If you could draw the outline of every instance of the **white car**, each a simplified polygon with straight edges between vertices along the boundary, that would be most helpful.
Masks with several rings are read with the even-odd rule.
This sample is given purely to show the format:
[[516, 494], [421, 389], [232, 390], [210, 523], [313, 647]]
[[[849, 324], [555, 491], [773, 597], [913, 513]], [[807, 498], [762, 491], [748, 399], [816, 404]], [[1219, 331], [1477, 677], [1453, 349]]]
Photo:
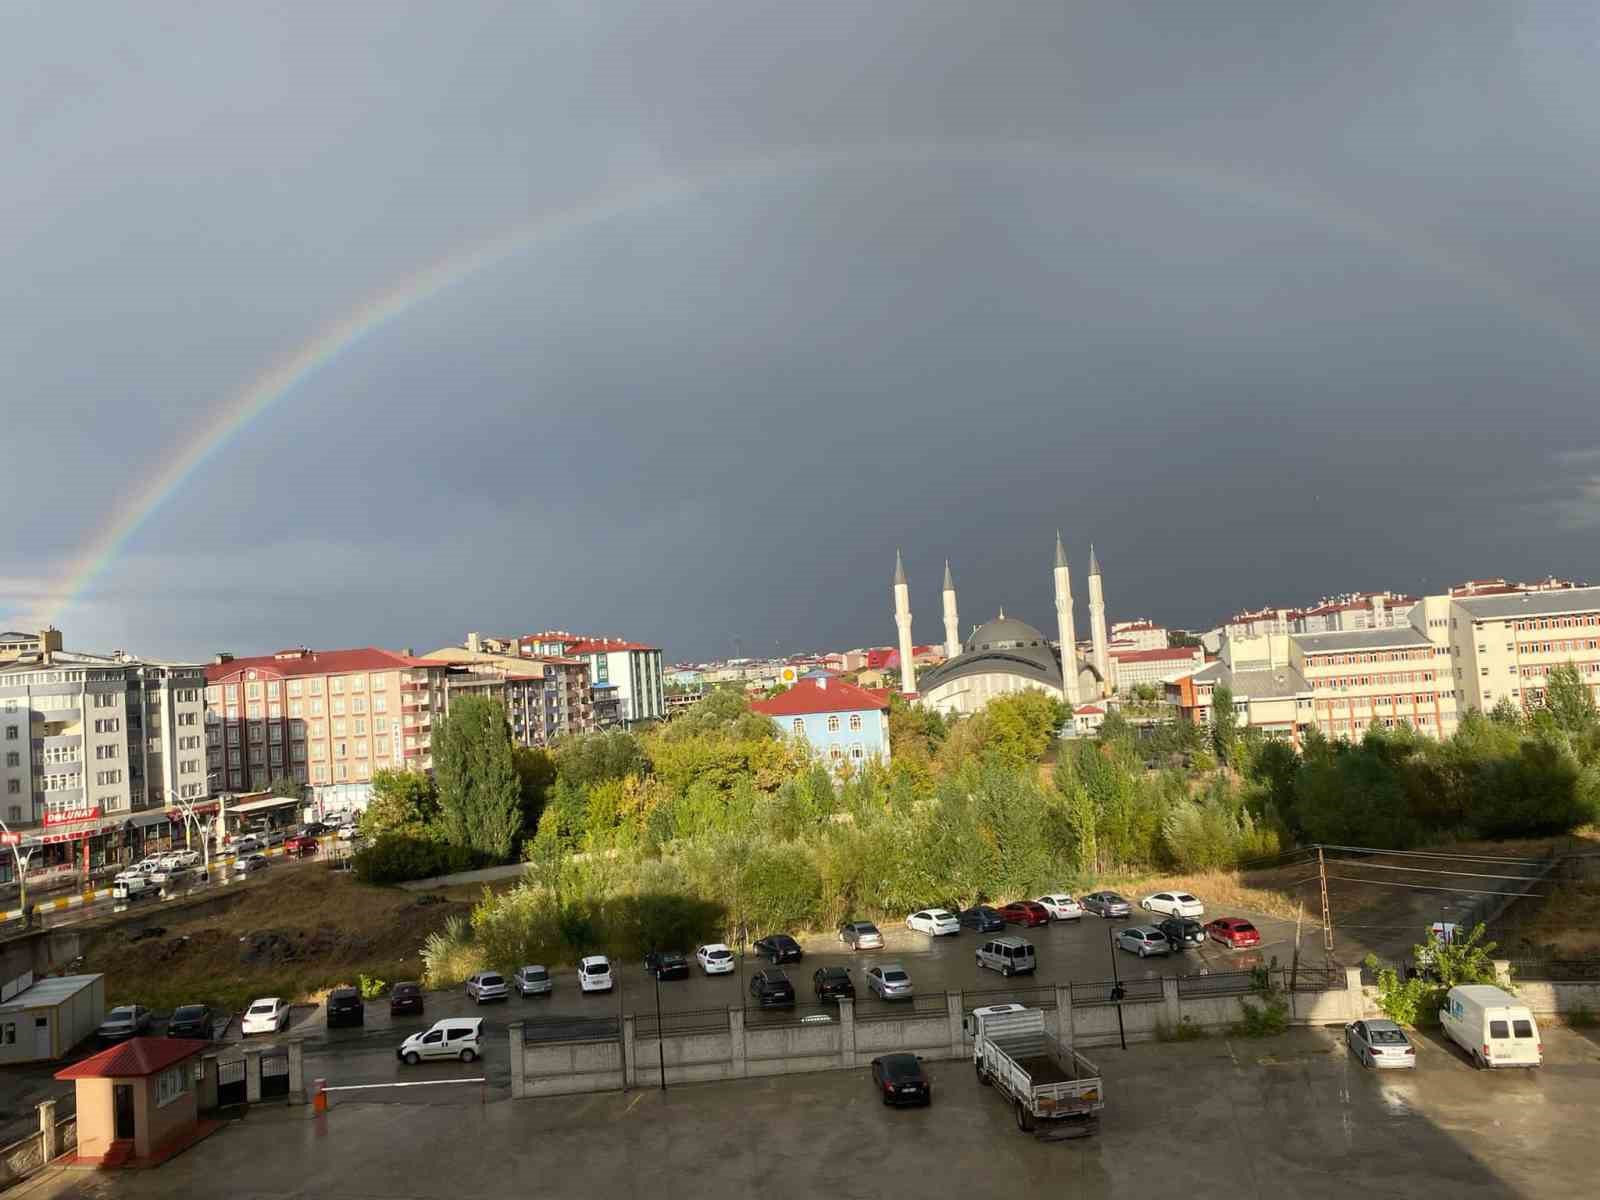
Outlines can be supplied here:
[[1197, 918], [1203, 916], [1205, 910], [1202, 902], [1189, 893], [1169, 891], [1156, 893], [1146, 897], [1141, 903], [1141, 907], [1148, 911], [1183, 917]]
[[399, 1059], [409, 1065], [415, 1065], [425, 1059], [456, 1059], [469, 1064], [481, 1055], [481, 1018], [448, 1018], [435, 1022], [431, 1028], [408, 1037], [396, 1051]]
[[169, 856], [178, 867], [191, 869], [200, 866], [203, 860], [200, 852], [190, 849], [177, 852]]
[[907, 927], [912, 930], [933, 936], [958, 935], [961, 927], [958, 918], [947, 910], [940, 908], [931, 908], [918, 911], [909, 915], [906, 920]]
[[613, 978], [611, 965], [605, 956], [595, 955], [582, 958], [579, 965], [580, 990], [585, 993], [596, 992], [609, 992], [613, 986]]
[[246, 1036], [261, 1033], [275, 1033], [286, 1029], [289, 1023], [290, 1011], [289, 1005], [279, 998], [264, 998], [253, 1001], [241, 1019], [241, 1033]]
[[348, 842], [354, 842], [360, 838], [359, 826], [353, 823], [340, 827], [336, 835], [338, 840]]
[[1085, 910], [1071, 894], [1063, 892], [1056, 892], [1040, 896], [1037, 902], [1047, 909], [1054, 920], [1074, 920], [1081, 919]]
[[700, 946], [696, 953], [696, 958], [706, 975], [733, 973], [736, 967], [736, 961], [728, 945], [717, 943]]

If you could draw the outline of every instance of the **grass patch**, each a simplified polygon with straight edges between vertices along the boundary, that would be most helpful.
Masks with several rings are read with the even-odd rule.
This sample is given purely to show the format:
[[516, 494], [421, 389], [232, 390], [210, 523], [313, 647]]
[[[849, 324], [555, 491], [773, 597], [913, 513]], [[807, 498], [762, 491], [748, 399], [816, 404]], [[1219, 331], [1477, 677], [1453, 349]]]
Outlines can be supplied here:
[[1184, 1016], [1176, 1026], [1163, 1021], [1158, 1021], [1155, 1032], [1157, 1041], [1177, 1043], [1202, 1040], [1209, 1036], [1207, 1031], [1194, 1024], [1190, 1018]]
[[[390, 982], [421, 979], [420, 947], [428, 934], [443, 927], [450, 915], [466, 913], [467, 906], [393, 888], [361, 884], [349, 873], [331, 871], [319, 864], [286, 869], [266, 885], [242, 890], [219, 906], [169, 913], [152, 909], [140, 919], [87, 932], [81, 970], [106, 974], [108, 1005], [136, 1002], [157, 1010], [203, 1001], [236, 1013], [258, 996], [279, 996], [291, 1002], [319, 1002], [335, 985], [360, 985], [362, 976]], [[134, 935], [151, 925], [165, 927], [162, 937], [134, 939]]]

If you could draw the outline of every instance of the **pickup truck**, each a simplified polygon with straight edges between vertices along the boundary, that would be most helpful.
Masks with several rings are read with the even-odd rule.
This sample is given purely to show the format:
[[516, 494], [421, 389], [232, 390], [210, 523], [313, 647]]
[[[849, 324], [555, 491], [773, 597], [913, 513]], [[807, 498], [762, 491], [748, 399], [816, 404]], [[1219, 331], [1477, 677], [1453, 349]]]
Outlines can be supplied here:
[[1103, 1084], [1097, 1067], [1086, 1058], [1062, 1046], [1045, 1031], [1043, 1010], [1026, 1008], [1018, 1003], [979, 1007], [964, 1018], [964, 1030], [973, 1040], [973, 1056], [979, 1084], [993, 1087], [1012, 1102], [1018, 1129], [1046, 1141], [1092, 1135], [1098, 1129], [1098, 1115], [1103, 1106]]

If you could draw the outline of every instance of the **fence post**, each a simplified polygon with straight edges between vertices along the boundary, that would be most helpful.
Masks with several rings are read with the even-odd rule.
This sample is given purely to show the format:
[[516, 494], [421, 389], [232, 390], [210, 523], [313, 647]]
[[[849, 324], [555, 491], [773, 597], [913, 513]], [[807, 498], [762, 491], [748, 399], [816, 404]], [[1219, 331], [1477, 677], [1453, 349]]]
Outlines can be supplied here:
[[514, 1099], [524, 1098], [526, 1094], [526, 1085], [525, 1081], [526, 1063], [524, 1040], [524, 1021], [514, 1021], [508, 1025], [508, 1043], [511, 1071], [511, 1094]]
[[262, 1072], [261, 1068], [262, 1048], [244, 1048], [243, 1053], [245, 1068], [246, 1103], [252, 1104], [259, 1103], [262, 1097]]
[[1164, 976], [1162, 980], [1163, 1020], [1171, 1029], [1176, 1030], [1181, 1025], [1182, 1013], [1178, 978], [1174, 976]]
[[201, 1058], [201, 1076], [197, 1090], [197, 1110], [202, 1113], [213, 1111], [218, 1107], [218, 1055], [214, 1053], [204, 1053]]
[[624, 1091], [628, 1090], [637, 1085], [637, 1068], [635, 1060], [635, 1018], [631, 1013], [623, 1016], [620, 1033], [623, 1059], [624, 1083]]
[[303, 1104], [307, 1102], [304, 1080], [303, 1042], [297, 1039], [289, 1042], [287, 1047], [288, 1053], [287, 1061], [288, 1073], [289, 1102], [293, 1104]]
[[745, 1011], [743, 1007], [734, 1007], [730, 1006], [728, 1010], [728, 1019], [730, 1039], [730, 1055], [732, 1071], [735, 1077], [745, 1077], [748, 1073], [748, 1067], [745, 1032]]
[[1066, 1050], [1071, 1051], [1074, 1047], [1074, 1023], [1070, 982], [1055, 985], [1058, 1033], [1058, 1040]]
[[839, 1018], [840, 1022], [842, 1067], [848, 1069], [856, 1067], [856, 1042], [854, 1016], [854, 1000], [849, 997], [841, 997], [838, 1001]]
[[37, 1104], [43, 1163], [49, 1163], [58, 1156], [55, 1109], [56, 1111], [56, 1100], [45, 1100]]
[[946, 992], [947, 1018], [951, 1057], [957, 1059], [965, 1056], [965, 1045], [963, 1027], [963, 1010], [962, 993], [958, 991]]
[[1495, 959], [1493, 965], [1497, 984], [1508, 989], [1511, 984], [1511, 965], [1509, 960]]
[[1362, 967], [1345, 967], [1346, 1013], [1348, 1021], [1362, 1020], [1365, 1016], [1365, 997], [1362, 979]]

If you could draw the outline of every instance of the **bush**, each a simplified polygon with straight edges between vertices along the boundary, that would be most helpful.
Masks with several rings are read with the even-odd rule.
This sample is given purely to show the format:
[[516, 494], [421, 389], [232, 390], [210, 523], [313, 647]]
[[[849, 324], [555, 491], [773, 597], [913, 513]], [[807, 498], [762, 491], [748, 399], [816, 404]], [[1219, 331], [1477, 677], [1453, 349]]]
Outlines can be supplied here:
[[458, 915], [450, 917], [444, 929], [428, 935], [420, 954], [424, 964], [424, 982], [427, 987], [437, 989], [452, 987], [463, 982], [468, 976], [486, 967], [480, 948], [474, 944], [471, 929], [465, 919]]
[[389, 985], [386, 981], [361, 973], [359, 977], [358, 984], [361, 995], [364, 1000], [372, 1000], [380, 998], [388, 992]]
[[477, 856], [469, 849], [424, 838], [400, 834], [385, 834], [353, 856], [353, 866], [358, 878], [371, 884], [390, 884], [428, 878], [471, 869], [480, 864]]
[[1270, 970], [1258, 967], [1253, 973], [1251, 992], [1261, 1000], [1259, 1004], [1243, 998], [1239, 999], [1243, 1017], [1231, 1028], [1235, 1036], [1260, 1038], [1282, 1034], [1288, 1029], [1289, 1009], [1285, 995], [1272, 983]]

